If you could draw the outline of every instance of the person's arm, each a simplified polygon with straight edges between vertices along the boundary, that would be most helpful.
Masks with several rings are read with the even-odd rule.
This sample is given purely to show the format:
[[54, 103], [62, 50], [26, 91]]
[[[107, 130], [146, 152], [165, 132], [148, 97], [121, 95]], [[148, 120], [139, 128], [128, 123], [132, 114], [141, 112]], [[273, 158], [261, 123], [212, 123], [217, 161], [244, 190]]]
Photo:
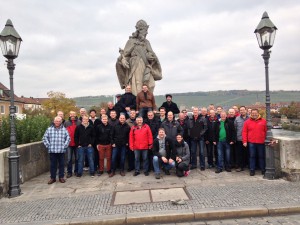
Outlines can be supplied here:
[[134, 148], [133, 150], [134, 146], [134, 131], [135, 127], [133, 125], [132, 127], [129, 134], [129, 146], [130, 150], [132, 150], [133, 152]]
[[42, 139], [43, 142], [46, 148], [49, 148], [50, 144], [49, 139], [49, 127], [44, 134], [43, 138]]
[[190, 153], [188, 144], [185, 142], [185, 146], [184, 146], [186, 150], [186, 155], [182, 157], [183, 162], [184, 161], [190, 158]]
[[176, 103], [173, 102], [174, 110], [173, 108], [173, 113], [176, 114], [180, 113], [180, 111]]
[[79, 145], [79, 124], [77, 127], [76, 125], [74, 137], [75, 145], [77, 148]]
[[242, 141], [244, 146], [246, 147], [247, 146], [248, 138], [248, 125], [247, 120], [244, 124], [242, 132]]
[[152, 101], [153, 111], [156, 112], [156, 107], [155, 98], [153, 94], [154, 93], [149, 92], [152, 94]]
[[140, 94], [137, 94], [136, 99], [136, 110], [139, 111], [140, 100], [139, 95]]
[[153, 143], [153, 139], [152, 132], [149, 126], [147, 124], [147, 130], [148, 136], [147, 134], [148, 138], [148, 144], [149, 142], [148, 146], [148, 149], [152, 149]]
[[68, 147], [71, 140], [71, 139], [67, 130], [65, 128], [65, 139], [64, 148], [67, 148]]
[[203, 122], [203, 129], [201, 131], [200, 135], [203, 136], [204, 136], [207, 131], [207, 119], [205, 118], [201, 118], [201, 119]]

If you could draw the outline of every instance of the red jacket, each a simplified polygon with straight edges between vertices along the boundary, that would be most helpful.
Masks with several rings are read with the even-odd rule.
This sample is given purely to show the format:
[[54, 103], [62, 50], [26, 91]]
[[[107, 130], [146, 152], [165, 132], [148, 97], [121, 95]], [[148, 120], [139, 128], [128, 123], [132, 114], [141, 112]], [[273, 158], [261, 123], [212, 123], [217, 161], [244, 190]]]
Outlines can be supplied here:
[[75, 130], [77, 125], [77, 121], [76, 120], [73, 120], [69, 122], [73, 124], [66, 127], [66, 128], [68, 132], [71, 139], [70, 144], [69, 142], [69, 146], [75, 146], [75, 142], [74, 138]]
[[131, 150], [147, 150], [151, 148], [152, 148], [153, 143], [153, 139], [151, 130], [149, 126], [147, 124], [143, 124], [141, 128], [140, 128], [137, 126], [132, 126], [130, 131], [129, 138], [129, 146]]
[[255, 120], [251, 118], [244, 122], [244, 124], [242, 132], [242, 139], [243, 143], [247, 143], [248, 142], [253, 143], [262, 144], [265, 142], [267, 129], [267, 123], [265, 119], [261, 118]]

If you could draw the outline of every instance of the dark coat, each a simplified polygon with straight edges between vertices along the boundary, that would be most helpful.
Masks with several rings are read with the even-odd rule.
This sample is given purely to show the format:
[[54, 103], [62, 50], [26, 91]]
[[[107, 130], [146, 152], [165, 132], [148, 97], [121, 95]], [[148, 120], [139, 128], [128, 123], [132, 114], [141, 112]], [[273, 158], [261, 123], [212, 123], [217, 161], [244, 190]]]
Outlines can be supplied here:
[[184, 119], [186, 120], [180, 121], [179, 119], [177, 120], [181, 127], [182, 127], [183, 131], [183, 137], [184, 141], [188, 141], [190, 139], [189, 135], [189, 131], [190, 123], [189, 119]]
[[165, 129], [165, 131], [166, 135], [172, 139], [174, 142], [176, 139], [177, 134], [179, 134], [183, 135], [183, 130], [179, 123], [175, 120], [171, 121], [171, 122], [167, 120], [165, 121], [161, 124], [161, 127]]
[[155, 117], [151, 120], [147, 119], [149, 118], [145, 119], [145, 123], [150, 127], [152, 134], [154, 140], [157, 137], [158, 133], [158, 129], [160, 128], [160, 124], [157, 118]]
[[[226, 132], [226, 142], [228, 143], [237, 141], [236, 140], [236, 134], [234, 124], [232, 120], [226, 119], [224, 124]], [[220, 123], [221, 122], [217, 123], [215, 127], [214, 126], [214, 131], [213, 142], [217, 142], [219, 141]]]
[[207, 121], [207, 129], [208, 127], [205, 137], [205, 141], [213, 142], [214, 138], [215, 126], [218, 126], [219, 122], [218, 118], [216, 117], [212, 119], [208, 118]]
[[96, 144], [105, 145], [109, 145], [111, 142], [111, 136], [113, 127], [109, 124], [105, 125], [102, 123], [95, 128], [95, 136], [96, 134], [95, 140]]
[[178, 114], [180, 112], [178, 108], [177, 104], [171, 101], [170, 103], [170, 105], [167, 101], [163, 103], [161, 107], [164, 107], [166, 110], [166, 116], [169, 111], [173, 112], [173, 114]]
[[[175, 151], [173, 142], [170, 138], [166, 136], [165, 138], [165, 142], [166, 158], [168, 159], [172, 158], [171, 159], [175, 160], [176, 156], [176, 152]], [[156, 137], [153, 143], [153, 147], [152, 152], [153, 150], [153, 155], [158, 157], [159, 158], [163, 157], [159, 154], [160, 147], [159, 146], [159, 139], [157, 138]]]
[[111, 144], [115, 144], [117, 147], [121, 147], [127, 145], [128, 145], [129, 141], [129, 135], [130, 129], [129, 125], [125, 122], [124, 124], [118, 123], [113, 127], [111, 137]]
[[86, 147], [91, 144], [92, 145], [94, 144], [95, 136], [94, 128], [90, 125], [89, 125], [86, 127], [85, 127], [81, 124], [76, 127], [74, 136], [75, 144], [78, 148], [78, 146]]
[[200, 115], [198, 116], [196, 120], [195, 119], [194, 115], [190, 118], [190, 122], [189, 135], [191, 139], [191, 140], [195, 140], [197, 141], [204, 137], [205, 134], [207, 130], [207, 120], [203, 117]]
[[128, 107], [130, 107], [130, 109], [136, 109], [136, 96], [131, 93], [126, 93], [122, 95], [120, 101], [119, 101], [122, 108], [122, 111], [125, 112], [126, 112], [125, 108]]

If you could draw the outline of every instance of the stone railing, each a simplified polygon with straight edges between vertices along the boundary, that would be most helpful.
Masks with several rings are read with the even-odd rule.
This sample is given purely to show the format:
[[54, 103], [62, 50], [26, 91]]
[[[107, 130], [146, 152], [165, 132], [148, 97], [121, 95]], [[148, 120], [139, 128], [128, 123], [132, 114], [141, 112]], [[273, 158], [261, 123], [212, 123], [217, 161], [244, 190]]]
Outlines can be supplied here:
[[[42, 142], [36, 142], [34, 143], [26, 144], [22, 145], [18, 145], [18, 149], [20, 157], [19, 160], [19, 167], [21, 183], [28, 181], [30, 179], [48, 171], [49, 171], [49, 167], [50, 163], [49, 160], [49, 156], [45, 147]], [[0, 150], [0, 198], [6, 195], [8, 190], [9, 178], [9, 165], [8, 160], [9, 148]]]

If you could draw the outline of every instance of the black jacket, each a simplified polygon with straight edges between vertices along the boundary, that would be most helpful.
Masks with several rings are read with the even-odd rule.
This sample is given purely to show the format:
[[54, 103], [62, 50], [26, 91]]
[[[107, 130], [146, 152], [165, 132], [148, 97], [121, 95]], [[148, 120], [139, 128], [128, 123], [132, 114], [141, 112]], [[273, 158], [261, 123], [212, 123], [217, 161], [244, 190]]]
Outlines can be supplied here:
[[[173, 142], [170, 138], [166, 136], [165, 138], [165, 142], [166, 158], [168, 159], [172, 158], [174, 161], [176, 157], [176, 153], [175, 151]], [[153, 150], [153, 155], [158, 157], [159, 158], [163, 157], [159, 154], [159, 148], [160, 150], [159, 143], [159, 139], [157, 138], [156, 137], [153, 143], [153, 147], [152, 152]]]
[[128, 107], [130, 107], [130, 109], [136, 109], [136, 96], [131, 93], [126, 93], [122, 95], [120, 101], [119, 101], [122, 108], [122, 111], [125, 112], [126, 112], [125, 108]]
[[116, 117], [116, 119], [109, 118], [108, 121], [109, 124], [114, 127], [115, 125], [119, 123], [119, 121]]
[[[226, 119], [224, 124], [226, 132], [226, 142], [228, 143], [237, 141], [236, 140], [236, 134], [234, 124], [232, 120], [228, 119]], [[214, 131], [213, 142], [217, 142], [219, 141], [220, 123], [220, 122], [214, 127]]]
[[89, 120], [89, 124], [95, 128], [100, 124], [103, 123], [99, 120], [101, 119], [96, 118], [98, 119], [95, 119], [94, 123], [90, 118]]
[[129, 141], [129, 135], [130, 129], [129, 125], [125, 122], [124, 124], [118, 123], [113, 127], [112, 131], [111, 140], [111, 144], [115, 144], [118, 147], [125, 146]]
[[150, 127], [152, 134], [154, 140], [156, 138], [158, 134], [158, 130], [160, 127], [160, 125], [158, 120], [155, 116], [152, 120], [147, 119], [149, 118], [145, 119], [145, 123]]
[[76, 127], [74, 136], [75, 144], [78, 148], [78, 146], [86, 147], [91, 144], [92, 146], [94, 143], [94, 136], [95, 138], [94, 128], [90, 125], [89, 125], [86, 127], [85, 127], [81, 124]]
[[207, 121], [207, 129], [208, 127], [205, 137], [205, 141], [213, 142], [214, 138], [215, 126], [219, 126], [219, 121], [217, 117], [216, 117], [213, 119], [208, 118]]
[[105, 145], [109, 145], [111, 142], [111, 136], [113, 127], [109, 124], [105, 125], [102, 123], [95, 128], [95, 136], [96, 134], [95, 140], [96, 144]]
[[169, 111], [173, 112], [173, 114], [178, 114], [180, 112], [178, 108], [177, 104], [171, 101], [169, 105], [167, 101], [163, 103], [161, 107], [164, 107], [166, 110], [166, 116]]
[[192, 141], [193, 140], [201, 140], [199, 139], [204, 138], [204, 136], [207, 130], [207, 120], [203, 117], [200, 114], [197, 118], [197, 120], [195, 120], [194, 114], [190, 119], [190, 122], [189, 135]]
[[183, 137], [184, 141], [188, 141], [190, 139], [189, 134], [190, 121], [187, 119], [186, 121], [186, 119], [182, 121], [180, 121], [179, 119], [177, 120], [181, 127], [182, 127], [183, 131]]

